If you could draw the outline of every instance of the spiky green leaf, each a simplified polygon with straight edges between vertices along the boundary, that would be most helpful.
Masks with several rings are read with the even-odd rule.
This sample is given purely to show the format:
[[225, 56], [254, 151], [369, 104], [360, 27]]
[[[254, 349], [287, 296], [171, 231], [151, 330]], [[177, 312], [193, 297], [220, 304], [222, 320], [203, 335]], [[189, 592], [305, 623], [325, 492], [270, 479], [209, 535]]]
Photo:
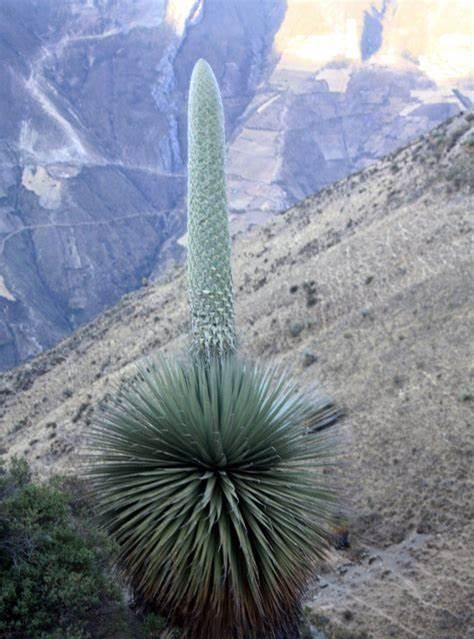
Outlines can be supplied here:
[[274, 637], [292, 617], [299, 597], [317, 559], [325, 554], [335, 514], [335, 497], [323, 471], [331, 462], [331, 449], [327, 431], [311, 434], [307, 425], [318, 426], [318, 415], [324, 420], [337, 413], [297, 389], [279, 369], [247, 362], [234, 357], [205, 363], [161, 362], [144, 367], [105, 411], [94, 429], [94, 449], [102, 451], [91, 471], [103, 522], [120, 547], [120, 562], [134, 587], [178, 623], [193, 624], [188, 636], [199, 639]]

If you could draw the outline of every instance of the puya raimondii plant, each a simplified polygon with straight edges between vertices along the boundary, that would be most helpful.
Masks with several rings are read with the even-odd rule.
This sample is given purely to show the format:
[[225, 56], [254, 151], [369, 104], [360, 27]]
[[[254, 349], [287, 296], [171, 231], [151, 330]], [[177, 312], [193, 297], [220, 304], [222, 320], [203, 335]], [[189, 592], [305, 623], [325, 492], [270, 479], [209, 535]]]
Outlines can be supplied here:
[[102, 520], [120, 549], [118, 561], [134, 590], [150, 605], [168, 616], [170, 622], [181, 627], [185, 637], [196, 639], [280, 639], [296, 635], [299, 601], [307, 580], [329, 546], [336, 507], [334, 490], [327, 484], [326, 470], [333, 452], [327, 425], [337, 420], [339, 414], [332, 404], [298, 388], [285, 372], [274, 366], [247, 361], [238, 355], [235, 335], [230, 260], [230, 245], [224, 171], [224, 117], [218, 85], [209, 64], [200, 59], [193, 70], [189, 95], [188, 260], [189, 295], [192, 318], [192, 345], [188, 354], [180, 359], [147, 361], [99, 417], [94, 429], [94, 445], [98, 457], [91, 470]]
[[229, 355], [236, 350], [231, 267], [231, 245], [228, 224], [228, 213], [225, 178], [225, 151], [224, 114], [217, 81], [209, 65], [201, 59], [195, 66], [191, 80], [188, 108], [188, 266], [189, 297], [192, 319], [192, 353], [206, 359]]

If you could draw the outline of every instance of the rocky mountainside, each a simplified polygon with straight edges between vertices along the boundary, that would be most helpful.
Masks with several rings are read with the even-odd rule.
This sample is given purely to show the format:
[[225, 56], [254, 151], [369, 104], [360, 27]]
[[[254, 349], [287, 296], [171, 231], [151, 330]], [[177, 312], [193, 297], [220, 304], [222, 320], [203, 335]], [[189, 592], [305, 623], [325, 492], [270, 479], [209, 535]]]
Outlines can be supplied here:
[[[348, 513], [351, 550], [336, 550], [307, 594], [307, 613], [316, 638], [467, 639], [474, 628], [472, 550], [474, 530], [472, 409], [474, 399], [472, 358], [473, 300], [472, 223], [474, 172], [474, 115], [455, 117], [397, 153], [307, 199], [269, 223], [235, 238], [234, 267], [238, 325], [244, 349], [252, 356], [271, 358], [291, 367], [302, 383], [320, 382], [348, 413], [340, 441], [344, 453], [341, 482]], [[80, 473], [84, 448], [95, 412], [144, 355], [175, 352], [185, 346], [189, 327], [183, 268], [177, 270], [165, 281], [126, 295], [118, 304], [49, 351], [0, 377], [0, 425], [4, 458], [24, 454], [40, 478], [59, 473]]]
[[[340, 3], [293, 0], [96, 0], [3, 0], [0, 5], [0, 53], [3, 61], [0, 88], [0, 369], [10, 368], [56, 342], [148, 278], [157, 276], [169, 263], [182, 257], [181, 237], [185, 228], [184, 195], [186, 144], [186, 96], [190, 71], [197, 57], [204, 56], [213, 66], [223, 91], [229, 140], [229, 190], [235, 230], [263, 221], [306, 195], [358, 170], [471, 103], [465, 62], [470, 58], [466, 42], [468, 23], [462, 1], [428, 0], [418, 12], [403, 2], [356, 0]], [[433, 9], [429, 22], [424, 12]]]
[[0, 329], [0, 368], [7, 368], [49, 346], [118, 299], [183, 252], [176, 242], [186, 225], [183, 207], [186, 97], [191, 69], [198, 55], [205, 55], [221, 77], [230, 128], [245, 108], [271, 61], [272, 38], [279, 23], [278, 3], [267, 2], [255, 3], [251, 12], [244, 11], [239, 0], [206, 3], [205, 12], [200, 2], [145, 0], [59, 3], [55, 0], [7, 0], [0, 5], [0, 51], [4, 65], [5, 78], [0, 89]]

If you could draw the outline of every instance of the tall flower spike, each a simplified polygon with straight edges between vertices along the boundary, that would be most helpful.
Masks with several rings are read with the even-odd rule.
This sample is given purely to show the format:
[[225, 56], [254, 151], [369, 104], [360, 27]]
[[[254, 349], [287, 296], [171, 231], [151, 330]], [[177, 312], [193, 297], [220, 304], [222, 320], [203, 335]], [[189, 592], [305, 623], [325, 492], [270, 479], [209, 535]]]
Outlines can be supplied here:
[[94, 461], [91, 474], [102, 522], [118, 545], [118, 561], [134, 590], [155, 610], [165, 613], [183, 632], [183, 639], [278, 639], [296, 635], [300, 596], [317, 563], [330, 547], [337, 506], [331, 475], [324, 472], [332, 463], [331, 431], [326, 429], [340, 417], [335, 406], [297, 387], [285, 373], [274, 366], [249, 362], [237, 357], [235, 342], [228, 223], [225, 188], [223, 111], [217, 84], [209, 65], [199, 60], [192, 75], [189, 105], [189, 282], [193, 327], [193, 351], [190, 359], [148, 361], [94, 420], [93, 441]]
[[231, 251], [225, 178], [225, 139], [223, 106], [217, 82], [209, 63], [201, 59], [195, 65], [191, 79], [188, 108], [188, 282], [192, 321], [192, 353], [207, 360], [234, 353], [236, 347], [231, 268]]

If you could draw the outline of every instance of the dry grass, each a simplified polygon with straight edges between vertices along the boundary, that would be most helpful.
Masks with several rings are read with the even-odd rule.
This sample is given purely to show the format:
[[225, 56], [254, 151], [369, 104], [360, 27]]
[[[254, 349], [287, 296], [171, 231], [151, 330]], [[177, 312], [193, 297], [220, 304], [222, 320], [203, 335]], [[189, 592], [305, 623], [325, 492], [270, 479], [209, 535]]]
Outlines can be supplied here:
[[[327, 633], [346, 628], [375, 639], [412, 637], [465, 639], [472, 614], [472, 573], [468, 565], [473, 516], [472, 482], [473, 436], [470, 426], [474, 386], [471, 350], [473, 275], [469, 219], [472, 209], [473, 155], [464, 141], [472, 138], [473, 120], [461, 116], [376, 165], [308, 199], [270, 223], [235, 239], [234, 268], [238, 323], [244, 351], [290, 364], [303, 383], [319, 380], [348, 411], [347, 458], [343, 479], [351, 509], [350, 526], [356, 550], [350, 557], [337, 553], [348, 566], [331, 570], [322, 589], [310, 607], [328, 618]], [[184, 347], [188, 323], [182, 270], [168, 282], [150, 286], [130, 295], [97, 320], [34, 361], [0, 377], [0, 421], [8, 454], [26, 455], [39, 476], [78, 469], [80, 450], [96, 407], [138, 358], [159, 348], [169, 352]]]

